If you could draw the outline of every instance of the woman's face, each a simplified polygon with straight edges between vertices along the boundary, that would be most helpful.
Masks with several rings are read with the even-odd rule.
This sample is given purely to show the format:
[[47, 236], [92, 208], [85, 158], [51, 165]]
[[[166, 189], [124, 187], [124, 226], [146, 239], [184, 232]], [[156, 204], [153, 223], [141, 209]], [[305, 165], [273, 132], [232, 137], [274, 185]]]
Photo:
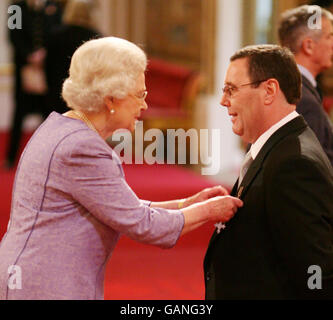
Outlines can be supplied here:
[[126, 129], [132, 132], [135, 128], [136, 121], [140, 118], [141, 112], [147, 109], [148, 107], [145, 101], [146, 94], [145, 77], [144, 73], [142, 73], [137, 80], [136, 85], [134, 90], [128, 94], [129, 95], [122, 99], [113, 98], [113, 102], [112, 107], [114, 112], [111, 116], [110, 123], [111, 121], [114, 131], [118, 129]]

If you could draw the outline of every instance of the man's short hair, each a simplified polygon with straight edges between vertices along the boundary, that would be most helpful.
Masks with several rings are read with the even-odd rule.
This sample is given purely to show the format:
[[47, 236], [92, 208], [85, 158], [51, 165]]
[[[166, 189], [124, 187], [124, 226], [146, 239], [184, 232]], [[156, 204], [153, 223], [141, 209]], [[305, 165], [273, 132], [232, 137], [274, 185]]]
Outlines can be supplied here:
[[241, 58], [248, 58], [248, 73], [253, 86], [259, 86], [261, 81], [273, 78], [277, 80], [281, 89], [286, 99], [289, 104], [297, 104], [301, 96], [301, 75], [299, 71], [292, 52], [287, 48], [276, 45], [251, 45], [238, 50], [230, 59], [231, 62]]
[[281, 45], [287, 47], [295, 54], [300, 50], [302, 42], [305, 37], [310, 37], [315, 40], [319, 39], [322, 33], [322, 29], [310, 29], [309, 24], [310, 20], [316, 12], [321, 12], [321, 17], [333, 21], [333, 15], [329, 11], [318, 6], [312, 5], [302, 5], [302, 6], [291, 9], [284, 12], [281, 17], [278, 29], [278, 33], [279, 39]]

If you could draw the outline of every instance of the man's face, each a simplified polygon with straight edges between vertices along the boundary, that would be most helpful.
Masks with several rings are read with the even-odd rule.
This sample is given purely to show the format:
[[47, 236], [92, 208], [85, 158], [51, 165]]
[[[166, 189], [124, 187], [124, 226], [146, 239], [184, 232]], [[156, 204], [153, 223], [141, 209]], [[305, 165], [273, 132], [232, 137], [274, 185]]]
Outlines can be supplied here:
[[319, 73], [331, 67], [332, 66], [333, 46], [333, 30], [332, 23], [326, 18], [322, 18], [322, 32], [320, 37], [318, 40], [314, 40], [314, 49], [312, 57], [314, 63], [317, 67]]
[[242, 58], [231, 62], [228, 68], [225, 80], [225, 88], [228, 88], [224, 92], [220, 104], [228, 108], [228, 113], [231, 117], [233, 132], [241, 137], [246, 143], [253, 143], [265, 131], [262, 131], [263, 125], [263, 120], [261, 111], [263, 106], [262, 101], [263, 91], [261, 88], [261, 84], [256, 88], [250, 85], [245, 85], [251, 83], [248, 73], [248, 58]]

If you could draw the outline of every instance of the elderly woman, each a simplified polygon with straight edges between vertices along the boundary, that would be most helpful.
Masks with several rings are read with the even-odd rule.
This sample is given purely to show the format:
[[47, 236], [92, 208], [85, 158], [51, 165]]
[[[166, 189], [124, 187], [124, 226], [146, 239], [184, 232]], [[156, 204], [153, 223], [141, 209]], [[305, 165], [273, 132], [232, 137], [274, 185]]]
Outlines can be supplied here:
[[133, 131], [136, 121], [147, 107], [145, 102], [146, 92], [144, 73], [147, 61], [144, 52], [134, 44], [120, 38], [108, 37], [87, 42], [77, 49], [72, 58], [69, 77], [63, 84], [63, 96], [71, 110], [63, 115], [53, 112], [36, 131], [22, 154], [16, 176], [13, 194], [11, 216], [7, 231], [0, 245], [0, 299], [103, 299], [103, 283], [106, 263], [110, 257], [121, 233], [141, 242], [167, 248], [174, 246], [180, 236], [207, 222], [228, 221], [242, 204], [239, 199], [224, 195], [226, 191], [219, 187], [207, 189], [186, 199], [157, 203], [140, 200], [126, 183], [119, 158], [104, 140], [120, 127]]

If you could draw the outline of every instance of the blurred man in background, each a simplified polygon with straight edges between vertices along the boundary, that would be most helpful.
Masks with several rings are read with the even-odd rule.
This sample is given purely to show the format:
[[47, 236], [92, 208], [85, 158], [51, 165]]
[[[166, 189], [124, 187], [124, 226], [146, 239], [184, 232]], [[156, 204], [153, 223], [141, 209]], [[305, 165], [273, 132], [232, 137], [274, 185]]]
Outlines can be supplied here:
[[43, 79], [44, 73], [44, 60], [46, 55], [45, 44], [53, 27], [60, 24], [62, 13], [58, 2], [49, 0], [22, 0], [12, 3], [20, 7], [22, 14], [22, 28], [9, 29], [9, 37], [13, 47], [13, 61], [15, 65], [14, 102], [14, 109], [6, 158], [5, 167], [10, 168], [14, 166], [17, 159], [22, 132], [23, 121], [28, 114], [35, 113], [41, 114], [44, 118], [48, 115], [50, 111], [45, 102], [47, 92], [46, 79]]
[[[333, 17], [331, 13], [325, 9], [315, 6], [304, 5], [287, 11], [282, 14], [281, 20], [279, 26], [279, 38], [281, 45], [289, 48], [293, 53], [299, 69], [302, 75], [302, 96], [300, 101], [297, 105], [297, 112], [303, 116], [310, 127], [315, 133], [318, 139], [333, 165], [333, 135], [332, 124], [322, 105], [322, 98], [317, 89], [317, 84], [316, 77], [322, 72], [332, 66], [333, 46], [333, 29], [332, 25]], [[321, 12], [321, 29], [316, 29], [311, 23], [316, 12]]]

